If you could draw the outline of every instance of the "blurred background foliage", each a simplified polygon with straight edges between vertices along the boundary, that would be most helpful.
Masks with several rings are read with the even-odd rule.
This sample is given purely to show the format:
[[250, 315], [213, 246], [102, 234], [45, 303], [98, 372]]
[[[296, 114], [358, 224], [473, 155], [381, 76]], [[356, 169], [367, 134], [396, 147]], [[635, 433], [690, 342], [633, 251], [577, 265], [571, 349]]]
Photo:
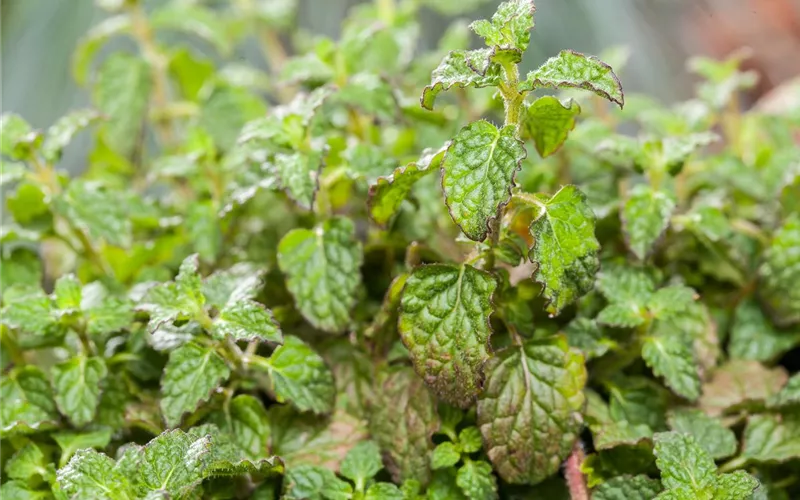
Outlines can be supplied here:
[[[722, 57], [743, 46], [751, 47], [753, 55], [744, 69], [756, 69], [761, 76], [759, 84], [744, 101], [745, 106], [800, 71], [800, 0], [537, 0], [537, 25], [522, 70], [533, 68], [566, 46], [591, 55], [613, 46], [626, 46], [632, 53], [623, 78], [625, 92], [643, 92], [666, 102], [678, 101], [691, 95], [694, 83], [684, 63], [692, 54]], [[20, 113], [36, 128], [47, 127], [69, 110], [88, 105], [90, 99], [87, 90], [74, 83], [70, 70], [73, 50], [82, 36], [108, 14], [97, 6], [93, 0], [2, 0], [0, 13], [2, 22], [2, 111]], [[365, 0], [296, 0], [297, 12], [294, 37], [301, 33], [337, 37], [347, 10]], [[421, 49], [432, 49], [451, 19], [430, 9], [422, 24]], [[81, 171], [80, 159], [89, 146], [85, 136], [66, 152], [62, 166], [72, 172]], [[255, 67], [265, 68], [267, 64], [254, 41], [238, 47], [237, 56]], [[465, 13], [464, 19], [487, 17], [496, 9], [497, 0], [463, 0], [475, 6], [473, 12]], [[188, 4], [222, 5], [232, 0], [183, 0]], [[117, 51], [126, 40], [114, 40], [102, 52]], [[165, 0], [144, 0], [147, 9], [163, 4]], [[296, 3], [291, 0], [251, 0], [267, 3]]]

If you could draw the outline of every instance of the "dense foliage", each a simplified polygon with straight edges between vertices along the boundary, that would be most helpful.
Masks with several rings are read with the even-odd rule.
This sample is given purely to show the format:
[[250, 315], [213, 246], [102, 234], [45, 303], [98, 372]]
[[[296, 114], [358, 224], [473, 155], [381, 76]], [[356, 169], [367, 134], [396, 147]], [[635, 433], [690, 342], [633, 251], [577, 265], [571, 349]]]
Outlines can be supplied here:
[[[2, 116], [3, 185], [8, 189], [2, 236], [2, 373], [0, 412], [3, 499], [267, 498], [324, 499], [784, 499], [800, 497], [800, 379], [796, 349], [800, 344], [800, 116], [775, 106], [742, 113], [736, 95], [756, 82], [756, 74], [740, 71], [741, 56], [720, 62], [697, 58], [689, 67], [701, 77], [697, 98], [669, 108], [642, 96], [624, 96], [618, 75], [628, 58], [625, 49], [611, 50], [600, 59], [565, 49], [525, 76], [518, 69], [535, 21], [532, 0], [502, 2], [490, 20], [451, 24], [434, 51], [420, 54], [416, 44], [422, 18], [434, 8], [447, 15], [474, 7], [480, 0], [379, 0], [353, 8], [338, 41], [292, 30], [295, 2], [287, 0], [142, 4], [137, 0], [97, 0], [113, 14], [89, 32], [75, 54], [74, 77], [91, 91], [94, 108], [71, 113], [41, 132], [13, 113]], [[57, 168], [65, 146], [86, 129], [94, 138], [81, 175], [72, 179]], [[271, 71], [242, 64], [236, 53], [258, 42]], [[136, 44], [105, 42], [128, 37]]]

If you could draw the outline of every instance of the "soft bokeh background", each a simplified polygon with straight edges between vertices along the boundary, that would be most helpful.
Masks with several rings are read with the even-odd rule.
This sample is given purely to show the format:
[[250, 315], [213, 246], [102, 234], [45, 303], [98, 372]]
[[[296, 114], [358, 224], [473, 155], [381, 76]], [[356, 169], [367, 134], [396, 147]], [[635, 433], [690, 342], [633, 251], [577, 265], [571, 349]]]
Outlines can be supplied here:
[[[626, 92], [642, 91], [668, 102], [689, 97], [694, 82], [684, 69], [686, 58], [696, 54], [721, 57], [742, 46], [752, 47], [754, 56], [747, 65], [761, 74], [761, 83], [743, 102], [750, 102], [776, 85], [800, 73], [800, 0], [537, 0], [537, 14], [532, 46], [524, 63], [531, 68], [565, 47], [595, 55], [608, 47], [621, 44], [631, 48], [632, 58], [622, 80]], [[20, 113], [35, 127], [46, 127], [70, 109], [88, 104], [90, 96], [73, 82], [70, 73], [71, 54], [80, 36], [106, 15], [92, 0], [2, 0], [2, 110]], [[307, 31], [335, 37], [349, 7], [365, 0], [299, 0], [298, 25]], [[423, 44], [433, 46], [448, 20], [432, 11], [423, 24]], [[472, 19], [490, 16], [499, 1], [487, 0], [467, 18]], [[254, 64], [263, 65], [260, 54], [245, 47], [241, 54]], [[160, 0], [147, 0], [145, 4], [157, 4]]]

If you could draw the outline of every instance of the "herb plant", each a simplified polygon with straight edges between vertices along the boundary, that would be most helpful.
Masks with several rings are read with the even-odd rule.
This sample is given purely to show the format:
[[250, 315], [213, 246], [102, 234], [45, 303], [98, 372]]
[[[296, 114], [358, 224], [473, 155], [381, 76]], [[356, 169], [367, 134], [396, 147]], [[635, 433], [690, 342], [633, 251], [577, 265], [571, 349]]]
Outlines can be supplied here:
[[[432, 8], [451, 15], [480, 1], [380, 0], [353, 8], [338, 40], [292, 32], [295, 1], [241, 0], [220, 5], [180, 1], [145, 6], [140, 0], [97, 0], [111, 15], [88, 33], [74, 55], [74, 77], [92, 93], [93, 108], [73, 112], [41, 132], [15, 114], [2, 115], [2, 180], [7, 200], [0, 245], [2, 364], [0, 415], [2, 499], [273, 498], [306, 499], [782, 499], [800, 496], [800, 385], [796, 350], [800, 343], [800, 165], [797, 111], [774, 106], [741, 112], [737, 93], [755, 84], [756, 74], [740, 71], [741, 53], [724, 62], [696, 58], [689, 66], [702, 79], [696, 98], [668, 108], [642, 95], [625, 98], [616, 72], [602, 60], [566, 49], [523, 77], [519, 69], [535, 21], [532, 0], [503, 1], [492, 18], [468, 25], [486, 47], [473, 49], [466, 24], [454, 22], [431, 53], [416, 52], [420, 20]], [[92, 145], [79, 176], [69, 177], [59, 168], [63, 151], [82, 131], [91, 131]], [[269, 71], [240, 62], [238, 50], [257, 41]], [[612, 49], [603, 57], [619, 71], [628, 59], [625, 49]], [[109, 38], [133, 38], [118, 51], [102, 50]]]

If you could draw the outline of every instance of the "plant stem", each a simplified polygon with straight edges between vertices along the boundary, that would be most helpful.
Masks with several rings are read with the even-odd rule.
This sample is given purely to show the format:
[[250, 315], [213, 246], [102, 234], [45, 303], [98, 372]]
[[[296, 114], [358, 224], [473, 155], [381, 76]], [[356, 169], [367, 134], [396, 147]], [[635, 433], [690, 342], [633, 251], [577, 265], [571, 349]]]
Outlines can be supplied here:
[[585, 479], [581, 470], [581, 465], [585, 458], [583, 448], [581, 442], [577, 441], [574, 446], [571, 454], [568, 458], [565, 464], [565, 469], [564, 473], [570, 494], [571, 500], [589, 500], [589, 493]]
[[[143, 8], [138, 3], [134, 3], [130, 11], [132, 21], [133, 35], [139, 45], [145, 59], [151, 68], [151, 78], [153, 86], [153, 98], [156, 110], [162, 110], [169, 106], [168, 81], [166, 75], [166, 60], [158, 49], [150, 26]], [[172, 128], [172, 124], [169, 115], [164, 115], [162, 120], [156, 121], [156, 127], [163, 146], [166, 148], [172, 145], [175, 138]]]
[[730, 472], [734, 470], [738, 469], [744, 466], [746, 462], [746, 458], [739, 456], [741, 457], [736, 457], [723, 464], [719, 468], [719, 472], [723, 473]]

